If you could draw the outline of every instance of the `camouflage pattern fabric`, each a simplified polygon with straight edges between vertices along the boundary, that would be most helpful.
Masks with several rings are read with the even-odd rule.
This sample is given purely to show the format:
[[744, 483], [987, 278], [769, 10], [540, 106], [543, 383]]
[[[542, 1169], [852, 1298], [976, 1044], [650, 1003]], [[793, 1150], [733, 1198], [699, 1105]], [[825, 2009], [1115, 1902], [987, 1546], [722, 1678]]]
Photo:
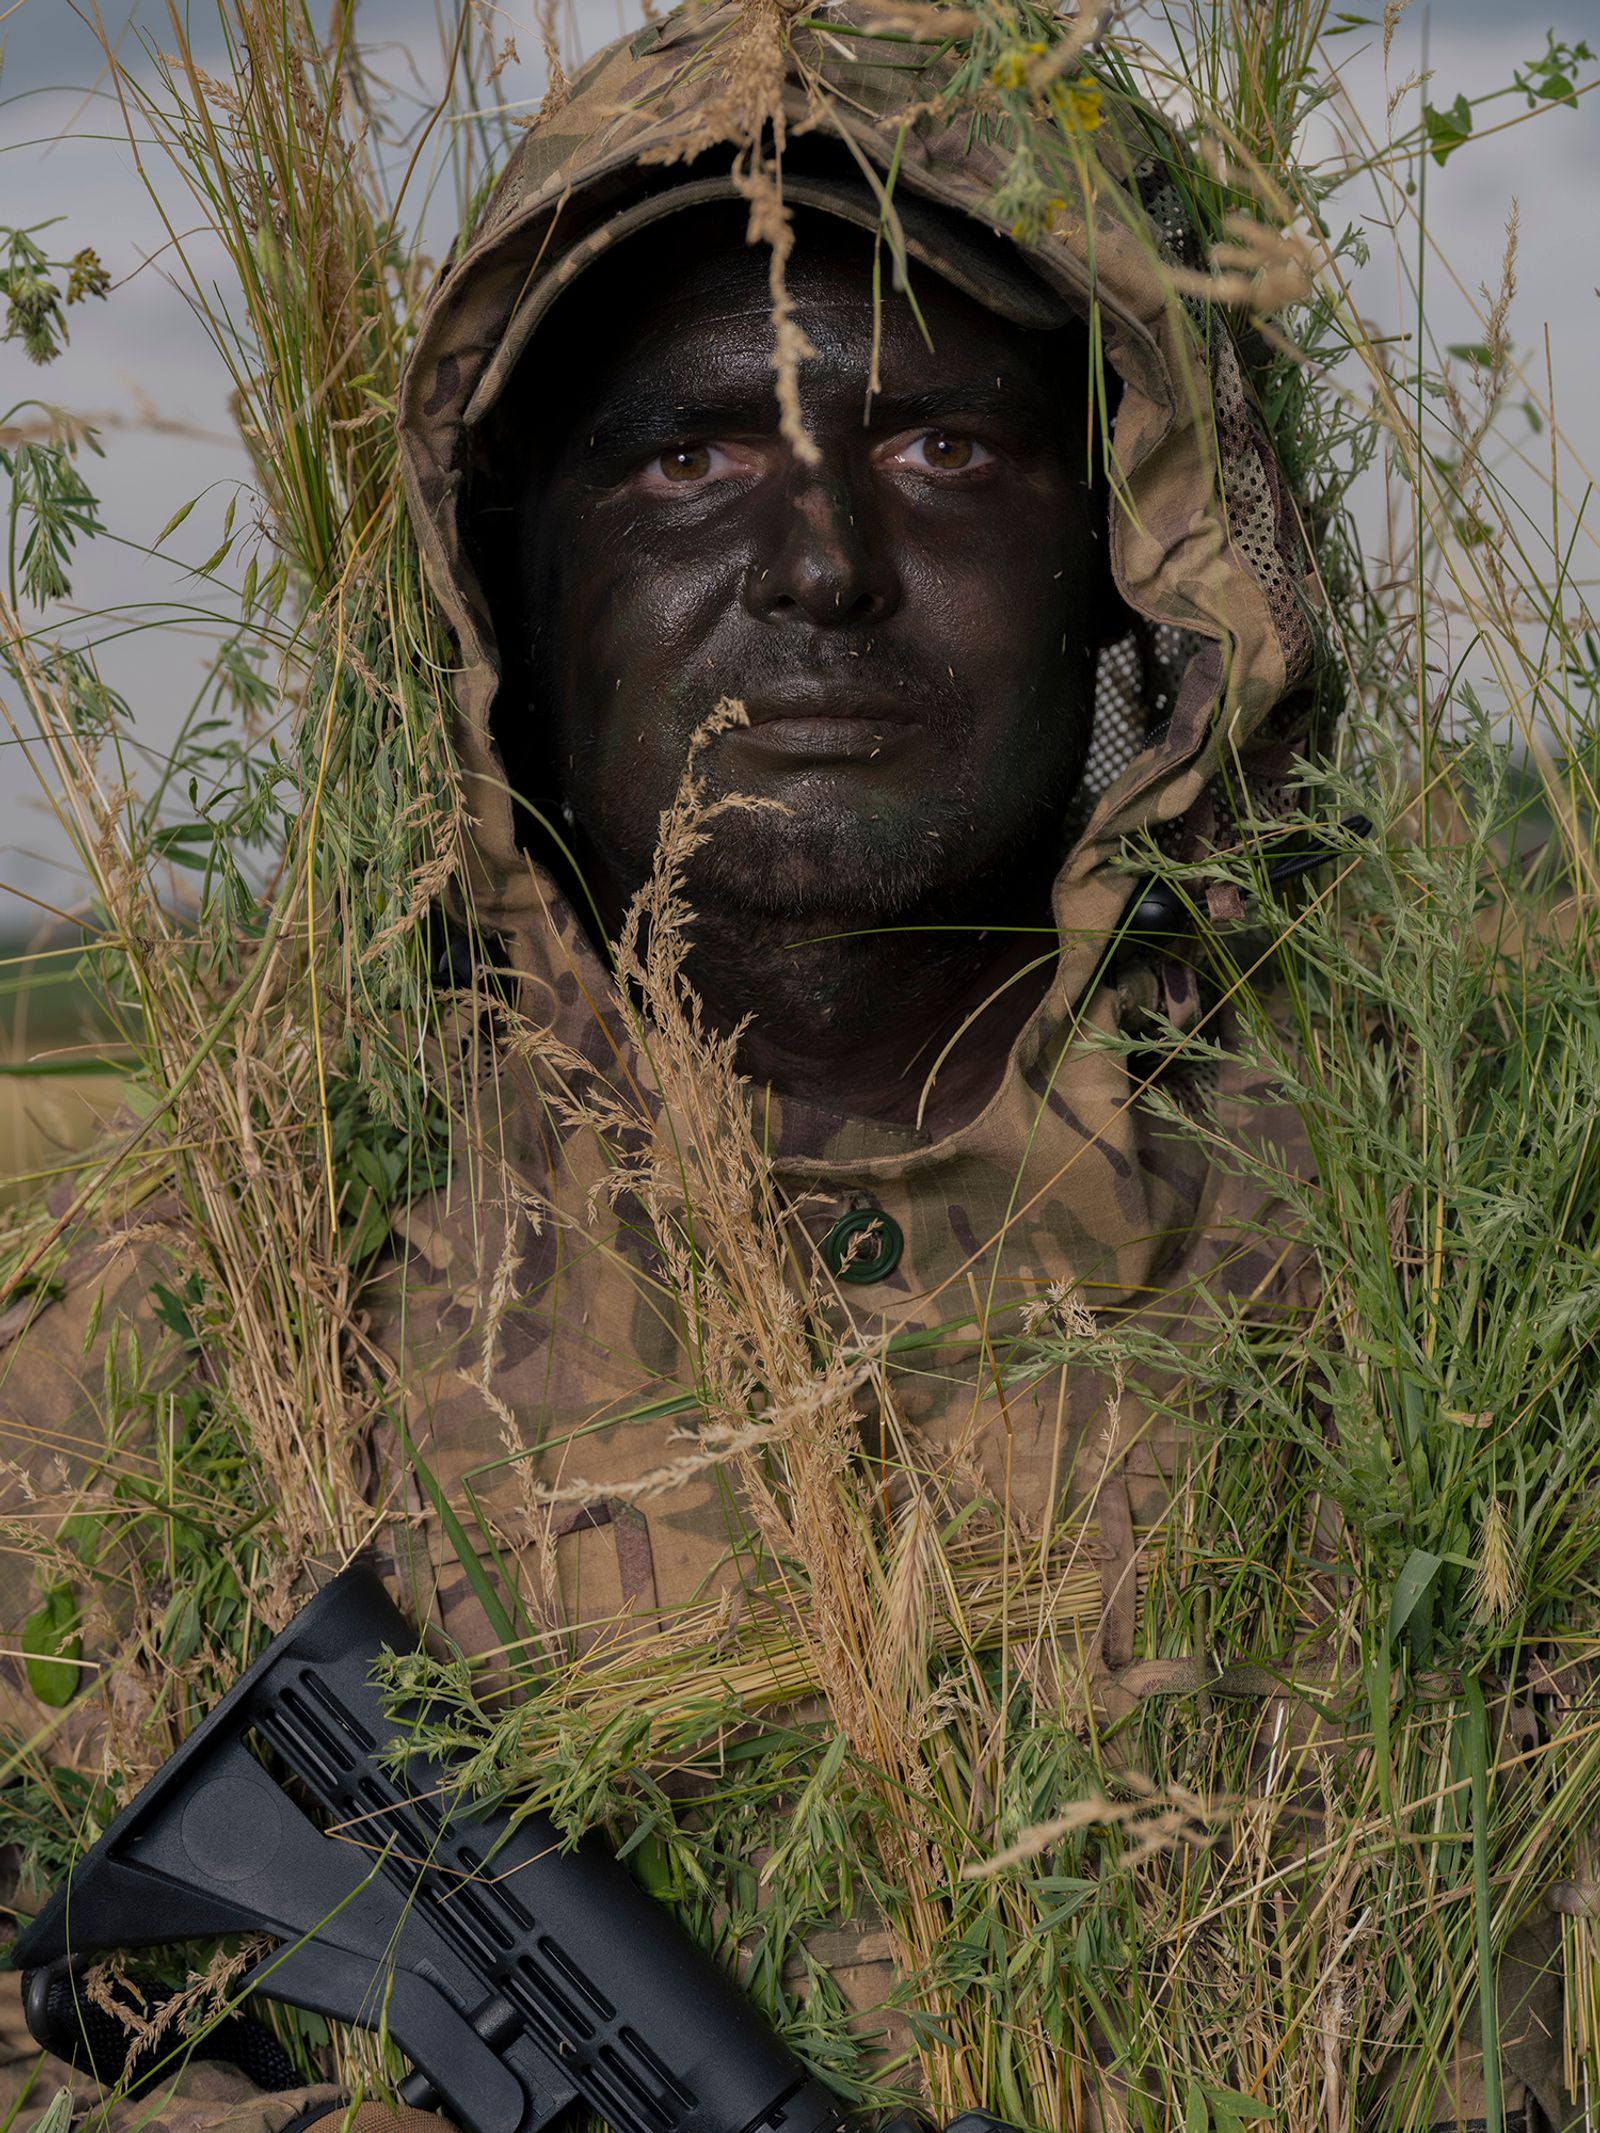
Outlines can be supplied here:
[[[1140, 1560], [1191, 1463], [1187, 1434], [1127, 1388], [1067, 1368], [997, 1390], [975, 1322], [1067, 1291], [1096, 1313], [1197, 1334], [1219, 1310], [1290, 1311], [1306, 1301], [1307, 1273], [1271, 1206], [1161, 1124], [1108, 1039], [1146, 1019], [1193, 1028], [1203, 1008], [1189, 971], [1163, 960], [1108, 974], [1105, 950], [1129, 899], [1128, 840], [1151, 834], [1180, 862], [1228, 846], [1241, 813], [1287, 813], [1287, 777], [1314, 710], [1318, 637], [1313, 585], [1277, 467], [1254, 420], [1230, 331], [1202, 305], [1174, 294], [1168, 266], [1196, 263], [1160, 128], [1111, 118], [1094, 145], [1106, 177], [1092, 202], [1066, 199], [1027, 264], [1082, 311], [1094, 302], [1122, 389], [1113, 436], [1112, 566], [1135, 628], [1103, 657], [1085, 814], [1055, 886], [1060, 958], [1049, 990], [982, 1113], [940, 1139], [753, 1092], [802, 1279], [834, 1224], [864, 1209], [893, 1221], [905, 1250], [882, 1282], [832, 1284], [826, 1313], [841, 1340], [928, 1337], [889, 1378], [897, 1433], [1036, 1531], [1054, 1510], [1078, 1513], [1091, 1531], [1101, 1594], [1080, 1686], [1111, 1716], [1185, 1683], [1171, 1665], [1139, 1656]], [[456, 740], [475, 829], [468, 900], [514, 975], [516, 1009], [543, 1042], [503, 1048], [482, 1075], [476, 1144], [449, 1185], [407, 1211], [392, 1264], [369, 1298], [371, 1359], [392, 1376], [394, 1406], [464, 1529], [526, 1572], [527, 1589], [579, 1640], [649, 1636], [663, 1616], [738, 1585], [738, 1518], [718, 1471], [642, 1498], [633, 1485], [677, 1456], [690, 1370], [680, 1320], [635, 1209], [606, 1198], [607, 1151], [572, 1115], [585, 1079], [653, 1086], [603, 963], [547, 872], [519, 844], [491, 722], [500, 676], [489, 604], [472, 568], [468, 530], [472, 445], [552, 299], [648, 200], [667, 213], [674, 187], [733, 181], [718, 45], [746, 16], [713, 7], [679, 12], [601, 54], [529, 131], [436, 289], [411, 359], [401, 410], [407, 491], [428, 574], [458, 649]], [[858, 155], [909, 193], [992, 226], [988, 204], [1005, 170], [1003, 149], [940, 116], [936, 57], [783, 17], [786, 167], [837, 174], [844, 156], [817, 81], [838, 90]], [[104, 1455], [109, 1430], [89, 1321], [95, 1300], [148, 1326], [147, 1368], [164, 1368], [141, 1265], [88, 1246], [64, 1297], [21, 1307], [0, 1387], [7, 1510], [53, 1532]], [[477, 1652], [496, 1640], [396, 1432], [374, 1446], [374, 1499], [389, 1509], [393, 1574], [403, 1602]], [[1246, 1075], [1177, 1066], [1164, 1087], [1224, 1134], [1271, 1143], [1291, 1170], [1307, 1162], [1297, 1120]], [[235, 2101], [215, 2068], [192, 2068], [153, 2114], [155, 2125], [273, 2133], [318, 2093]], [[871, 2009], [888, 1983], [887, 1945], [868, 1925], [834, 1937], [825, 1953], [850, 2001]], [[14, 1629], [33, 1600], [29, 1560], [4, 1556], [10, 1716], [31, 1731]], [[59, 1724], [88, 1758], [115, 1740], [115, 1666]], [[1528, 2051], [1525, 2070], [1553, 2124], [1566, 2109], [1550, 2051]], [[1523, 2104], [1522, 2062], [1508, 2045], [1513, 2113]], [[1455, 2091], [1468, 2117], [1479, 2101], [1467, 2066]], [[530, 1480], [566, 1492], [556, 1510], [535, 1500]], [[878, 1449], [886, 1417], [867, 1413], [863, 1445]], [[11, 2025], [19, 2081], [35, 2064]]]

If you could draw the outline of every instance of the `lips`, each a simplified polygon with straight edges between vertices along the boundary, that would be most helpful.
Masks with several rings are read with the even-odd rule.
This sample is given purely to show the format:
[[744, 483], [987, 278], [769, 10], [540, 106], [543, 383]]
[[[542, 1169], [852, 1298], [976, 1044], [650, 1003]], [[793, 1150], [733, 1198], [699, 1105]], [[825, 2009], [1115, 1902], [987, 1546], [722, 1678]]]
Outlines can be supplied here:
[[847, 762], [864, 767], [881, 763], [885, 766], [924, 731], [922, 723], [900, 708], [865, 702], [859, 697], [840, 693], [780, 699], [766, 698], [747, 705], [749, 727], [732, 730], [726, 738], [755, 757], [816, 764]]
[[758, 728], [793, 721], [904, 726], [918, 721], [903, 706], [840, 688], [769, 695], [745, 700], [749, 726]]

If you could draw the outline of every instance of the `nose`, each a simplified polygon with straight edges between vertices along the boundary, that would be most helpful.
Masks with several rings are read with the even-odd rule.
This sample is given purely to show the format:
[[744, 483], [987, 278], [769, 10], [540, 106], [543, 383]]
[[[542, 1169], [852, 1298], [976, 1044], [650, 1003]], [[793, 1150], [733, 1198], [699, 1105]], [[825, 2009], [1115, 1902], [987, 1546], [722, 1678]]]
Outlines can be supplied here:
[[805, 473], [773, 500], [764, 540], [746, 575], [745, 604], [757, 619], [774, 622], [803, 618], [825, 628], [881, 622], [898, 606], [901, 592], [899, 576], [873, 509], [848, 480], [824, 471], [819, 475]]

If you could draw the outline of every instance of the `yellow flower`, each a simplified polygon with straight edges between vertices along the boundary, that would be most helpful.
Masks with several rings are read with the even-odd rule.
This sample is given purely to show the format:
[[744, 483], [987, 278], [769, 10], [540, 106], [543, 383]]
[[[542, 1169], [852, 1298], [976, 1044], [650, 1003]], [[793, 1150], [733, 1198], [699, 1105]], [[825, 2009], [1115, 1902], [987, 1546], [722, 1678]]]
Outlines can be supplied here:
[[1051, 85], [1050, 99], [1057, 113], [1078, 131], [1095, 132], [1102, 122], [1102, 93], [1099, 83], [1086, 76], [1071, 82], [1058, 82]]
[[1066, 202], [1063, 197], [1042, 195], [1042, 188], [1039, 194], [1019, 203], [1010, 224], [1010, 235], [1025, 244], [1038, 242], [1048, 235], [1058, 215], [1065, 212]]
[[1032, 61], [1044, 53], [1045, 47], [1041, 41], [1023, 46], [1013, 47], [1002, 53], [991, 71], [991, 80], [994, 86], [1004, 91], [1014, 91], [1024, 86], [1030, 71]]

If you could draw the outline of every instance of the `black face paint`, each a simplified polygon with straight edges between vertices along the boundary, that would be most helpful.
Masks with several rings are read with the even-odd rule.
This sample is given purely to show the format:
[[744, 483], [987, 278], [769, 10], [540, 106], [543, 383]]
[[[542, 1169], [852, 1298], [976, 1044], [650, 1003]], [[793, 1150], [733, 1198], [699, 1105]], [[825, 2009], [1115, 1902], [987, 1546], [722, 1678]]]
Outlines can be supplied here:
[[684, 214], [585, 274], [543, 327], [507, 415], [526, 443], [514, 571], [532, 627], [528, 709], [502, 703], [499, 726], [511, 763], [544, 753], [612, 909], [643, 879], [696, 728], [724, 695], [744, 701], [752, 724], [717, 740], [703, 759], [713, 794], [745, 792], [779, 803], [784, 813], [725, 817], [696, 863], [696, 900], [807, 925], [904, 923], [926, 913], [996, 923], [1045, 896], [1088, 743], [1095, 647], [1111, 632], [1098, 499], [1090, 482], [1082, 331], [1030, 333], [990, 314], [925, 269], [913, 281], [931, 347], [904, 299], [885, 293], [878, 361], [881, 389], [863, 415], [874, 342], [870, 236], [824, 217], [803, 217], [789, 278], [796, 318], [816, 352], [800, 370], [803, 411], [821, 463], [803, 466], [778, 432], [766, 252], [743, 243], [742, 216], [705, 209]]

